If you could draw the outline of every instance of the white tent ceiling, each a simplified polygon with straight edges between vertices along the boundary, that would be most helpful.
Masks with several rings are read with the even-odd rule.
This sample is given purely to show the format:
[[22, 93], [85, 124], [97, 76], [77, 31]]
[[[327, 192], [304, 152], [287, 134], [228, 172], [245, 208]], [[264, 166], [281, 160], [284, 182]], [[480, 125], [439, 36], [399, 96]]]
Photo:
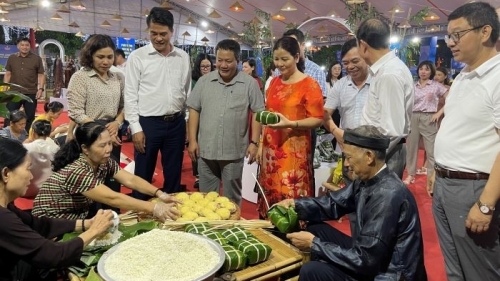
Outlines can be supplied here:
[[[199, 42], [205, 35], [209, 40], [208, 45], [215, 45], [218, 40], [229, 37], [234, 37], [243, 30], [243, 21], [251, 21], [255, 16], [255, 10], [259, 9], [272, 15], [279, 12], [285, 19], [271, 20], [272, 31], [278, 37], [286, 30], [288, 24], [299, 24], [308, 18], [327, 16], [334, 10], [342, 18], [348, 18], [348, 12], [345, 7], [345, 0], [242, 0], [238, 1], [245, 10], [236, 13], [229, 8], [237, 1], [232, 0], [169, 0], [175, 20], [175, 36], [173, 40], [184, 41], [188, 44]], [[71, 7], [75, 1], [57, 0], [45, 0], [51, 4], [48, 8], [41, 5], [42, 0], [0, 0], [0, 6], [5, 2], [11, 5], [1, 7], [10, 13], [4, 14], [10, 21], [2, 24], [18, 26], [35, 27], [38, 23], [43, 29], [77, 33], [79, 31], [88, 34], [99, 33], [139, 39], [146, 39], [148, 35], [145, 22], [144, 11], [160, 4], [161, 0], [80, 0], [86, 9], [81, 10]], [[469, 1], [459, 0], [375, 0], [366, 2], [369, 6], [374, 8], [390, 21], [393, 15], [388, 11], [398, 3], [405, 12], [393, 14], [395, 24], [401, 23], [408, 15], [410, 8], [412, 14], [428, 6], [440, 19], [425, 24], [446, 24], [448, 14], [458, 6]], [[341, 25], [326, 21], [313, 24], [306, 28], [312, 36], [319, 36], [335, 34], [345, 34], [349, 32]], [[50, 19], [62, 5], [70, 8], [70, 13], [58, 12], [62, 20]], [[298, 8], [294, 11], [280, 11], [287, 2]], [[500, 7], [500, 0], [486, 0], [496, 7]], [[208, 20], [210, 24], [206, 29], [200, 25], [202, 19]], [[215, 10], [221, 18], [211, 18], [207, 16]], [[192, 25], [185, 22], [189, 16], [198, 22]], [[106, 19], [112, 26], [102, 28], [101, 24]], [[115, 14], [120, 16], [124, 19], [120, 21], [112, 20]], [[67, 26], [74, 21], [80, 26], [76, 28]], [[230, 22], [234, 28], [227, 30], [224, 26]], [[125, 34], [119, 32], [125, 27], [129, 32]], [[206, 33], [207, 28], [217, 31], [214, 33]], [[186, 31], [190, 32], [191, 36], [181, 36]]]

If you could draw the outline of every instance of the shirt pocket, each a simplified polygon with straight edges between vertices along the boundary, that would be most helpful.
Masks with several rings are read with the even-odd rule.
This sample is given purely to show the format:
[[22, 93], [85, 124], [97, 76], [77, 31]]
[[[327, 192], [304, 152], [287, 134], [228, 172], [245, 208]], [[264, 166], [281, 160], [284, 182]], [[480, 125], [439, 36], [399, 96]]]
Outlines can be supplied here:
[[240, 112], [245, 111], [248, 107], [249, 106], [248, 97], [245, 90], [243, 89], [233, 89], [235, 90], [231, 90], [229, 94], [230, 94], [228, 101], [228, 105], [227, 105], [230, 110], [232, 110]]
[[171, 88], [172, 92], [181, 92], [182, 86], [184, 84], [182, 81], [182, 73], [180, 69], [170, 69], [168, 73], [169, 73], [169, 77], [167, 77], [169, 84]]

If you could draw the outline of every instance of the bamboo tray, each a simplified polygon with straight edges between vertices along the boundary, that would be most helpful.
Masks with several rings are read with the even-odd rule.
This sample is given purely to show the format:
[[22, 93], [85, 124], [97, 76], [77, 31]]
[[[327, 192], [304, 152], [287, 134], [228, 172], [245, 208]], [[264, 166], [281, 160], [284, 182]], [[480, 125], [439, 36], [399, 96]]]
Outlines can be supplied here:
[[303, 257], [301, 253], [298, 249], [275, 236], [266, 230], [260, 229], [250, 229], [249, 231], [261, 241], [272, 247], [272, 252], [269, 259], [266, 261], [256, 265], [248, 267], [242, 270], [234, 272], [233, 275], [237, 281], [254, 280], [266, 280], [270, 278], [278, 276], [282, 274], [301, 267], [303, 263]]

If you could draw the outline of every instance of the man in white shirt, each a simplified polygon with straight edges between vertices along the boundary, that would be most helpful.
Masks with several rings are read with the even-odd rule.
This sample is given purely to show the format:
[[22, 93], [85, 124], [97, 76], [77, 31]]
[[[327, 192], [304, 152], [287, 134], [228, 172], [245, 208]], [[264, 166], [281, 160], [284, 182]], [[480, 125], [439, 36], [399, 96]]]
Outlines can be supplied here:
[[115, 52], [115, 66], [124, 73], [125, 73], [126, 65], [127, 61], [125, 56], [125, 52], [121, 49], [116, 49]]
[[[169, 193], [179, 192], [185, 140], [186, 124], [184, 118], [185, 104], [190, 88], [191, 80], [190, 59], [188, 54], [182, 50], [173, 46], [170, 42], [173, 32], [174, 19], [172, 14], [167, 10], [155, 6], [151, 11], [147, 19], [151, 43], [132, 52], [128, 57], [125, 85], [125, 116], [130, 125], [135, 151], [135, 175], [151, 182], [155, 168], [158, 152], [161, 152], [164, 181], [162, 191]], [[132, 193], [135, 198], [148, 199], [145, 195], [138, 193]]]
[[500, 56], [495, 48], [499, 35], [500, 26], [499, 19], [494, 7], [484, 2], [474, 2], [459, 7], [449, 15], [447, 33], [445, 40], [456, 61], [467, 64], [454, 81], [444, 107], [445, 116], [435, 138], [435, 168], [434, 177], [430, 177], [428, 191], [433, 195], [433, 212], [439, 239], [445, 262], [448, 281], [465, 280], [500, 280], [500, 246], [499, 242], [500, 214], [500, 106]]
[[402, 178], [406, 162], [406, 148], [404, 144], [409, 131], [414, 97], [414, 84], [412, 76], [407, 66], [389, 49], [390, 29], [388, 24], [378, 19], [368, 19], [361, 23], [357, 31], [359, 53], [369, 66], [372, 77], [369, 94], [363, 110], [361, 125], [373, 125], [383, 130], [384, 135], [390, 137], [391, 142], [387, 152], [387, 164], [390, 170]]

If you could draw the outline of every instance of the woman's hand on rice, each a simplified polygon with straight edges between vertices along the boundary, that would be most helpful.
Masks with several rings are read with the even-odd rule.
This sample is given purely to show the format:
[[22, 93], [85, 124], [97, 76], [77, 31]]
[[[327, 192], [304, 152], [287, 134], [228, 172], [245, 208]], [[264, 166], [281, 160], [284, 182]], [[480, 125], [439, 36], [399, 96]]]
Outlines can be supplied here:
[[108, 231], [106, 230], [112, 226], [113, 226], [113, 215], [111, 211], [112, 210], [98, 210], [97, 214], [92, 218], [92, 222], [90, 226], [89, 231], [91, 230], [97, 232], [95, 233], [99, 235], [104, 233]]
[[176, 204], [172, 203], [167, 204], [162, 202], [157, 202], [155, 205], [153, 212], [153, 216], [157, 218], [161, 221], [163, 222], [169, 219], [173, 220], [177, 219], [179, 215], [179, 211], [175, 208], [174, 209], [175, 205]]

